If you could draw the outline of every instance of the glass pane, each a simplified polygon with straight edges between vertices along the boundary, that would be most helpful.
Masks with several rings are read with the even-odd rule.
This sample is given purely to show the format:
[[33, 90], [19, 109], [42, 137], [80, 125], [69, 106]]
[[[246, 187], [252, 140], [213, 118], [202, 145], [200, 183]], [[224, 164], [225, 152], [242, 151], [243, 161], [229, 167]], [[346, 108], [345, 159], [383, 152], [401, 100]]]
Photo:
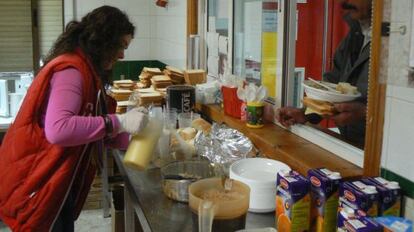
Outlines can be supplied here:
[[[304, 96], [302, 82], [306, 79], [311, 78], [335, 84], [339, 82], [346, 82], [361, 93], [361, 97], [348, 100], [338, 100], [338, 98], [321, 99], [333, 95], [323, 92], [323, 98], [308, 93], [306, 102], [309, 103], [305, 114], [312, 115], [316, 112], [324, 116], [313, 119], [314, 127], [359, 147], [363, 148], [365, 128], [365, 118], [358, 116], [361, 112], [365, 111], [369, 61], [370, 22], [369, 1], [363, 1], [347, 2], [331, 0], [314, 0], [297, 3], [297, 29], [295, 63], [295, 79], [292, 91], [293, 101], [289, 106], [302, 107], [302, 101]], [[348, 107], [359, 107], [356, 111], [338, 110], [334, 112], [319, 112], [312, 107], [312, 103], [318, 106], [325, 105], [331, 107], [334, 102], [342, 102]], [[314, 99], [327, 101], [315, 103]]]
[[[233, 36], [234, 45], [233, 70], [234, 74], [243, 78], [250, 82], [254, 82], [266, 86], [270, 97], [274, 98], [276, 95], [276, 68], [282, 65], [277, 63], [278, 21], [278, 5], [276, 1], [262, 0], [236, 0], [234, 3], [234, 38]], [[282, 36], [281, 32], [278, 36]]]
[[227, 55], [228, 51], [227, 46], [228, 31], [229, 15], [229, 0], [208, 0], [208, 7], [207, 18], [208, 22], [207, 45], [207, 65], [208, 75], [215, 78], [220, 78], [226, 71], [228, 67], [227, 60]]

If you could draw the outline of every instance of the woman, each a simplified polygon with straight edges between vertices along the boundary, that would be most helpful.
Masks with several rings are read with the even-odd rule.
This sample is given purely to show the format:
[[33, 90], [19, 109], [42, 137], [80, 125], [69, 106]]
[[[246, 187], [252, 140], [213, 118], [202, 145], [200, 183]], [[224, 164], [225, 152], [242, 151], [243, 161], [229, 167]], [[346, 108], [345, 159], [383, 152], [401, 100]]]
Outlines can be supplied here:
[[92, 11], [79, 22], [74, 21], [68, 24], [65, 31], [57, 40], [46, 59], [45, 65], [40, 71], [29, 89], [19, 112], [4, 138], [0, 151], [0, 218], [14, 231], [73, 231], [73, 223], [79, 214], [95, 174], [95, 165], [91, 160], [91, 152], [98, 141], [105, 139], [125, 148], [128, 142], [128, 133], [136, 133], [146, 126], [147, 118], [145, 110], [135, 108], [123, 115], [107, 114], [103, 86], [107, 83], [108, 74], [117, 60], [124, 58], [124, 52], [133, 37], [135, 28], [126, 15], [116, 8], [108, 6], [103, 6]]

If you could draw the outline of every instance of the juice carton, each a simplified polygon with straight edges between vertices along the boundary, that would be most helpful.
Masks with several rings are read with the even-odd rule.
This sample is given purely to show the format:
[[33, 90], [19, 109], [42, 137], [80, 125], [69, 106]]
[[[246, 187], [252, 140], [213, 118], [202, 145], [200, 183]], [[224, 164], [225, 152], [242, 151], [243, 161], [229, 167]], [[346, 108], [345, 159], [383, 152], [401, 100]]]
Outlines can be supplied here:
[[382, 225], [384, 228], [384, 232], [410, 232], [414, 231], [413, 228], [413, 223], [411, 220], [399, 217], [391, 216], [384, 216], [386, 217], [381, 217], [375, 218], [375, 221]]
[[310, 213], [310, 202], [309, 187], [310, 189], [309, 181], [305, 177], [294, 171], [287, 171], [283, 172], [278, 172], [277, 179], [276, 186], [277, 184], [276, 203], [276, 215], [275, 219], [278, 232], [296, 232], [309, 231]]
[[380, 177], [376, 177], [372, 178], [361, 179], [366, 184], [375, 186], [379, 194], [379, 203], [378, 210], [379, 208], [378, 216], [394, 216], [399, 217], [401, 210], [401, 190], [398, 183], [393, 181], [388, 181]]
[[310, 190], [311, 198], [311, 231], [323, 232], [334, 231], [337, 225], [336, 221], [337, 217], [339, 197], [339, 186], [341, 179], [341, 175], [337, 172], [333, 172], [324, 168], [319, 169], [313, 169], [308, 171], [308, 178], [311, 184]]
[[360, 181], [354, 181], [352, 182], [345, 182], [341, 184], [340, 189], [339, 208], [349, 207], [353, 209], [357, 215], [365, 216], [369, 216], [373, 217], [378, 216], [378, 193], [376, 190], [375, 186], [367, 185]]
[[372, 219], [367, 217], [361, 216], [357, 216], [356, 218], [352, 218], [344, 221], [344, 225], [342, 228], [338, 228], [337, 232], [381, 232], [383, 231], [383, 227], [378, 223]]

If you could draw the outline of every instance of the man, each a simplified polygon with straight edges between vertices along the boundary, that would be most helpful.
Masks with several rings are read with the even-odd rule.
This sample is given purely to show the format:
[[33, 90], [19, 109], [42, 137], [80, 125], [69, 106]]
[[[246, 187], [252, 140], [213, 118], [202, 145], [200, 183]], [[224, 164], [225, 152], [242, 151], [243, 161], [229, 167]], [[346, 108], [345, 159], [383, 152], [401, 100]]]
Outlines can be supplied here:
[[[346, 37], [342, 40], [339, 46], [335, 52], [333, 63], [333, 69], [322, 76], [324, 80], [332, 83], [347, 82], [356, 87], [362, 96], [354, 101], [334, 104], [335, 109], [338, 113], [331, 117], [339, 128], [343, 138], [357, 145], [363, 146], [365, 137], [365, 125], [367, 94], [370, 47], [371, 34], [370, 36], [372, 0], [343, 0], [342, 7], [347, 13], [344, 19], [349, 24], [350, 30]], [[298, 123], [302, 124], [308, 122], [316, 124], [322, 120], [321, 116], [313, 114], [305, 114], [304, 110], [291, 107], [285, 107], [278, 109], [276, 115], [277, 120], [284, 126], [289, 127], [294, 124]]]

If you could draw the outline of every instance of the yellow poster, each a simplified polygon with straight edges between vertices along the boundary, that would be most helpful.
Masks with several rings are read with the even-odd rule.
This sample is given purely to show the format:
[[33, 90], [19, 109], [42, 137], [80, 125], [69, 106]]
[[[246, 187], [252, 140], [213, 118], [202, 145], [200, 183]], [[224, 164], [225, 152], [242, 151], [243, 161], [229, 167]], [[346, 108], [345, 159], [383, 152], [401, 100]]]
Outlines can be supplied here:
[[268, 89], [268, 93], [269, 97], [274, 98], [277, 96], [276, 89], [276, 65], [277, 43], [277, 32], [262, 32], [262, 60], [261, 67], [262, 77], [261, 75], [262, 81], [262, 85]]

